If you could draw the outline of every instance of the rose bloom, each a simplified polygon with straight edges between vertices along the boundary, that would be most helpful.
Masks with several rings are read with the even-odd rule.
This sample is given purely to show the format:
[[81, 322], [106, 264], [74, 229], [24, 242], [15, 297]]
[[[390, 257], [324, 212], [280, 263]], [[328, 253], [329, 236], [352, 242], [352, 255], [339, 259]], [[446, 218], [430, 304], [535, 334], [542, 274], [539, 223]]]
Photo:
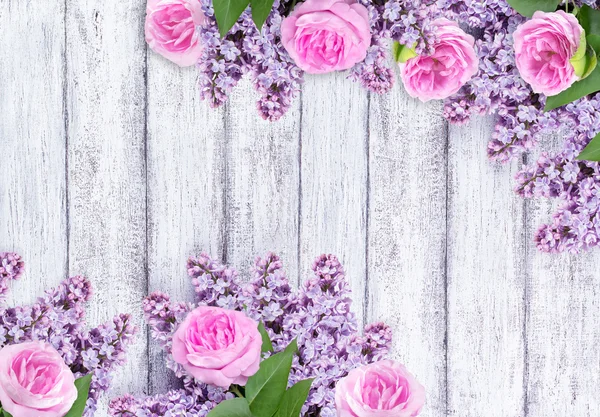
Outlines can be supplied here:
[[200, 59], [203, 49], [196, 26], [205, 24], [206, 18], [201, 8], [200, 0], [149, 0], [147, 4], [147, 12], [145, 28], [146, 40], [151, 49], [182, 67], [194, 65]]
[[0, 401], [2, 408], [15, 417], [62, 417], [70, 410], [76, 399], [78, 394], [74, 383], [75, 377], [60, 355], [50, 344], [39, 341], [31, 342], [6, 346], [0, 350]]
[[347, 376], [341, 379], [337, 384], [335, 394], [337, 417], [413, 417], [418, 415], [425, 402], [425, 389], [402, 364], [391, 360], [384, 360], [351, 370]]
[[553, 13], [547, 13], [540, 11], [535, 12], [532, 19], [520, 25], [514, 33], [514, 43], [516, 64], [522, 78], [531, 85], [533, 92], [550, 96], [555, 95], [566, 89], [579, 79], [570, 60], [575, 54], [579, 47], [584, 30], [579, 24], [577, 18], [573, 15], [561, 10]]
[[432, 23], [437, 26], [436, 39], [433, 45], [434, 52], [430, 55], [417, 56], [399, 64], [403, 83], [409, 95], [424, 102], [434, 99], [444, 99], [455, 93], [478, 72], [478, 61], [474, 48], [474, 38], [463, 31], [456, 23], [441, 17]]
[[281, 37], [282, 43], [296, 64], [307, 73], [316, 74], [349, 69], [365, 59], [371, 40], [368, 9], [354, 0], [307, 0], [296, 7], [281, 23]]
[[174, 334], [172, 352], [174, 360], [183, 366], [186, 371], [195, 378], [205, 383], [227, 388], [232, 384], [245, 385], [249, 377], [258, 372], [261, 355], [262, 339], [258, 329], [258, 324], [241, 312], [213, 307], [201, 306], [190, 312]]

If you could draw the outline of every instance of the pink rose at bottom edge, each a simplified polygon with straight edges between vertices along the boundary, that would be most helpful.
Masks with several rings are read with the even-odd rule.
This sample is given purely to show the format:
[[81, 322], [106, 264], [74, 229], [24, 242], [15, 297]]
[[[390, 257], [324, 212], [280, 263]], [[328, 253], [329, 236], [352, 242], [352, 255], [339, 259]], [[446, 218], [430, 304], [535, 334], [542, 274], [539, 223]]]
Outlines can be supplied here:
[[232, 384], [245, 385], [249, 377], [255, 374], [258, 370], [261, 357], [262, 338], [258, 330], [258, 323], [254, 321], [241, 312], [214, 307], [202, 306], [190, 312], [175, 332], [172, 345], [172, 353], [174, 361], [181, 364], [187, 373], [200, 381], [227, 389]]
[[40, 341], [30, 342], [6, 346], [0, 350], [0, 402], [3, 408], [14, 417], [63, 417], [71, 408], [77, 398], [78, 392], [74, 383], [75, 377], [56, 349], [48, 343]]
[[182, 67], [194, 65], [200, 58], [203, 52], [203, 46], [200, 39], [197, 27], [206, 24], [206, 19], [199, 0], [149, 0], [147, 4], [147, 13], [145, 27], [146, 41], [152, 50]]
[[383, 360], [354, 369], [338, 382], [335, 391], [335, 402], [338, 417], [371, 417], [375, 416], [384, 417], [415, 417], [420, 413], [425, 401], [425, 389], [407, 369], [404, 365], [392, 360]]
[[434, 99], [444, 99], [454, 94], [478, 72], [478, 61], [474, 47], [475, 39], [461, 29], [457, 23], [444, 18], [439, 18], [431, 23], [438, 28], [435, 33], [436, 40], [433, 45], [434, 52], [430, 55], [419, 55], [399, 64], [402, 80], [409, 95], [424, 102]]
[[531, 86], [534, 93], [540, 93], [550, 97], [567, 89], [579, 79], [571, 60], [579, 49], [584, 30], [574, 15], [560, 10], [552, 13], [536, 11], [531, 19], [519, 26], [513, 33], [516, 65], [522, 78]]

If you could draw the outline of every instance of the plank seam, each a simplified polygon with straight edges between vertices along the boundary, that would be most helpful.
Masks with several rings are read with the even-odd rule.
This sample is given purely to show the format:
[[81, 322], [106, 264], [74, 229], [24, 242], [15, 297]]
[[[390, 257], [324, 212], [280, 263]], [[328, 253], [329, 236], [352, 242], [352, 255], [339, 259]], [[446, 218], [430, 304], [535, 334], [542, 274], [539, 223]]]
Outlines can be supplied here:
[[228, 257], [229, 241], [231, 222], [231, 216], [229, 208], [229, 201], [231, 196], [231, 192], [229, 173], [229, 162], [231, 154], [230, 145], [233, 140], [230, 135], [229, 130], [230, 104], [227, 101], [224, 105], [223, 120], [223, 127], [225, 134], [225, 143], [223, 146], [223, 157], [224, 155], [222, 180], [223, 188], [222, 194], [223, 198], [223, 209], [222, 248], [222, 263], [226, 265], [228, 264]]
[[449, 303], [448, 290], [449, 286], [448, 279], [448, 262], [449, 222], [450, 183], [449, 185], [450, 171], [449, 151], [450, 143], [450, 130], [449, 123], [445, 120], [445, 159], [446, 164], [445, 171], [446, 175], [445, 188], [445, 223], [444, 268], [444, 293], [445, 315], [445, 330], [443, 344], [444, 342], [445, 362], [444, 376], [445, 380], [444, 384], [445, 388], [444, 400], [446, 405], [445, 415], [450, 416], [449, 410], [448, 369], [448, 345], [449, 323]]
[[64, 14], [63, 18], [64, 30], [63, 70], [63, 109], [64, 125], [65, 147], [65, 197], [64, 201], [65, 207], [66, 224], [65, 226], [66, 240], [65, 272], [70, 276], [70, 221], [69, 188], [69, 126], [68, 95], [68, 61], [67, 52], [68, 44], [67, 21], [68, 0], [64, 0]]
[[370, 156], [370, 131], [371, 101], [371, 94], [370, 91], [367, 95], [367, 111], [365, 151], [366, 155], [366, 194], [365, 201], [366, 205], [365, 212], [365, 270], [364, 293], [363, 316], [363, 328], [371, 319], [369, 313], [370, 304], [369, 279], [369, 260], [370, 252], [369, 250], [370, 236], [369, 232], [370, 228], [370, 200], [371, 196], [370, 167], [371, 163]]
[[[148, 134], [149, 130], [148, 125], [149, 119], [148, 115], [149, 109], [148, 90], [148, 48], [146, 45], [144, 59], [144, 111], [144, 146], [145, 198], [145, 262], [144, 269], [146, 284], [146, 295], [150, 295], [149, 262], [149, 187], [148, 152]], [[148, 368], [147, 375], [147, 383], [146, 390], [149, 392], [151, 388], [152, 362], [150, 358], [151, 352], [151, 333], [149, 327], [146, 327], [146, 352]]]
[[299, 94], [299, 110], [300, 116], [299, 116], [298, 152], [297, 156], [298, 168], [298, 196], [297, 219], [297, 270], [296, 283], [298, 288], [302, 285], [301, 246], [302, 238], [301, 240], [302, 226], [302, 150], [303, 128], [302, 130], [303, 122], [303, 90], [304, 86], [301, 86]]
[[[528, 214], [529, 208], [529, 200], [524, 198], [522, 202], [523, 218], [523, 231], [521, 234], [522, 244], [524, 248], [524, 258], [526, 264], [524, 270], [523, 301], [523, 388], [523, 417], [529, 417], [529, 400], [528, 395], [529, 373], [529, 351], [527, 330], [528, 331], [527, 323], [529, 312], [528, 306], [530, 301], [528, 287], [530, 280], [529, 268], [531, 264], [529, 253], [529, 246], [527, 241], [529, 234], [529, 218]], [[527, 165], [527, 154], [524, 154], [522, 160], [523, 166]]]

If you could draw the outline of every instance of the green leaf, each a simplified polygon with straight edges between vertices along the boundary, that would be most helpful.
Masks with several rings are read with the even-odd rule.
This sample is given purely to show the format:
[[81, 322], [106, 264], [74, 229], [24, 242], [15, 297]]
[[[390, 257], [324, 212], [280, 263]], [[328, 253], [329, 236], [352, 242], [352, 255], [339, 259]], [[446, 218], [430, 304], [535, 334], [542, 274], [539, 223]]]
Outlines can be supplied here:
[[314, 378], [298, 381], [294, 386], [290, 387], [285, 393], [281, 402], [281, 404], [274, 417], [299, 417], [302, 407], [306, 401]]
[[5, 410], [4, 410], [0, 408], [0, 416], [7, 417], [12, 417], [12, 415]]
[[583, 5], [580, 10], [577, 16], [580, 24], [584, 29], [587, 34], [600, 35], [600, 10], [593, 9], [593, 8], [587, 5]]
[[571, 59], [570, 62], [573, 66], [575, 73], [580, 79], [584, 79], [588, 77], [597, 66], [597, 57], [595, 52], [591, 45], [588, 45], [585, 37], [582, 37], [579, 47], [575, 54]]
[[394, 41], [392, 46], [392, 50], [393, 56], [395, 61], [399, 63], [404, 63], [408, 61], [408, 60], [417, 56], [417, 54], [415, 50], [411, 48], [396, 41]]
[[579, 160], [592, 161], [596, 161], [596, 162], [600, 161], [600, 134], [593, 138], [583, 151], [578, 155], [576, 159]]
[[249, 5], [250, 0], [214, 0], [213, 5], [215, 16], [221, 37], [225, 36], [237, 21], [241, 15]]
[[[584, 79], [574, 83], [570, 88], [552, 97], [548, 97], [546, 102], [545, 111], [549, 111], [570, 103], [578, 99], [598, 91], [600, 91], [600, 67], [596, 66], [594, 70]], [[587, 38], [587, 43], [596, 51], [600, 51], [600, 35], [589, 35]]]
[[244, 398], [237, 398], [233, 399], [224, 401], [219, 404], [208, 413], [207, 417], [253, 417], [248, 404], [247, 400]]
[[272, 352], [273, 348], [272, 343], [268, 334], [262, 322], [258, 324], [258, 329], [261, 335], [262, 339], [262, 345], [261, 352], [263, 353], [268, 352]]
[[274, 0], [250, 0], [252, 15], [253, 20], [260, 33], [263, 25], [271, 12], [273, 6]]
[[532, 17], [535, 11], [554, 12], [557, 8], [561, 0], [507, 0], [510, 6], [522, 15], [528, 17]]
[[295, 339], [285, 350], [272, 356], [261, 362], [259, 371], [248, 379], [246, 386], [246, 398], [248, 401], [251, 412], [256, 417], [272, 417], [278, 408], [281, 401], [286, 391], [290, 371], [292, 363], [293, 356], [297, 351], [297, 344]]
[[77, 389], [78, 394], [74, 404], [67, 414], [63, 417], [80, 417], [83, 415], [88, 397], [91, 382], [92, 378], [92, 374], [88, 374], [74, 381]]

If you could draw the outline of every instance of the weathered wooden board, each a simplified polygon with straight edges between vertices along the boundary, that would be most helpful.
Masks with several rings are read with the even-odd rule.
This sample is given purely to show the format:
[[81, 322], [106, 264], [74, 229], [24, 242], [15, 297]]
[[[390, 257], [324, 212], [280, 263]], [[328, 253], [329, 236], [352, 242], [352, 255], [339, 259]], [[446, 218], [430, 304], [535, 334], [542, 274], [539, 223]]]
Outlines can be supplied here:
[[[67, 108], [69, 251], [69, 273], [87, 275], [92, 281], [96, 292], [88, 310], [88, 320], [93, 323], [109, 320], [118, 312], [131, 312], [135, 322], [140, 328], [140, 334], [129, 352], [127, 369], [120, 370], [114, 379], [114, 394], [146, 390], [148, 373], [147, 346], [141, 311], [141, 301], [147, 291], [146, 214], [145, 111], [146, 107], [145, 62], [146, 57], [143, 33], [144, 0], [126, 0], [118, 2], [108, 2], [100, 0], [67, 0], [66, 29]], [[107, 396], [98, 408], [106, 410]]]
[[67, 275], [67, 224], [65, 158], [65, 126], [63, 98], [65, 78], [64, 1], [50, 0], [43, 5], [26, 2], [0, 2], [0, 109], [0, 251], [15, 251], [22, 255], [26, 263], [26, 273], [21, 282], [14, 284], [9, 303], [31, 303], [50, 286], [58, 284]]
[[449, 131], [448, 210], [448, 243], [447, 262], [448, 298], [447, 357], [448, 374], [447, 387], [449, 416], [476, 417], [525, 417], [525, 391], [523, 386], [525, 361], [525, 342], [524, 338], [525, 306], [526, 259], [524, 201], [511, 191], [514, 186], [514, 176], [521, 162], [515, 161], [509, 165], [491, 164], [486, 155], [486, 145], [493, 130], [493, 120], [489, 118], [475, 118], [468, 125], [457, 127], [451, 126]]
[[323, 253], [331, 253], [337, 255], [344, 266], [353, 292], [353, 307], [360, 324], [364, 321], [366, 262], [368, 151], [368, 94], [359, 85], [346, 79], [346, 74], [337, 73], [316, 77], [308, 76], [302, 92], [301, 152], [300, 217], [300, 262], [299, 269], [303, 280], [307, 279], [314, 258]]
[[445, 389], [446, 369], [445, 351], [446, 311], [445, 287], [447, 168], [447, 128], [440, 110], [440, 103], [423, 104], [409, 97], [400, 85], [396, 85], [388, 96], [371, 96], [370, 117], [369, 191], [367, 313], [368, 321], [383, 321], [392, 327], [394, 334], [393, 356], [407, 365], [427, 388], [428, 395], [427, 406], [422, 415], [429, 417], [446, 416], [446, 393]]

